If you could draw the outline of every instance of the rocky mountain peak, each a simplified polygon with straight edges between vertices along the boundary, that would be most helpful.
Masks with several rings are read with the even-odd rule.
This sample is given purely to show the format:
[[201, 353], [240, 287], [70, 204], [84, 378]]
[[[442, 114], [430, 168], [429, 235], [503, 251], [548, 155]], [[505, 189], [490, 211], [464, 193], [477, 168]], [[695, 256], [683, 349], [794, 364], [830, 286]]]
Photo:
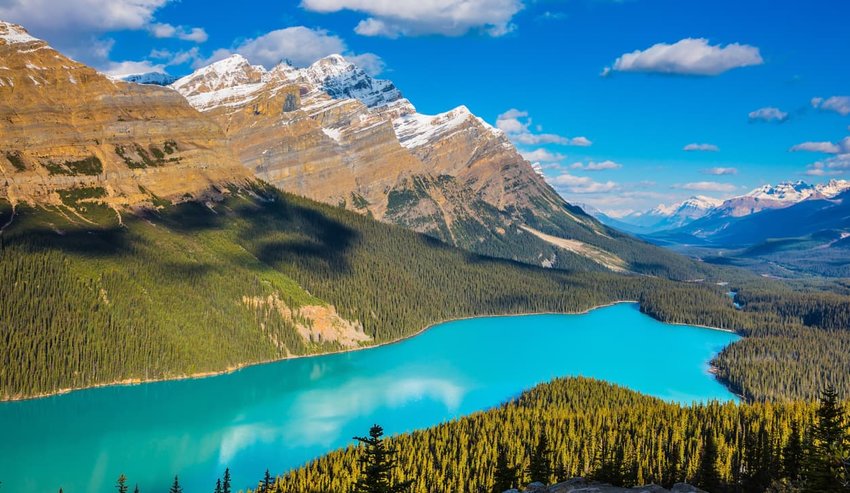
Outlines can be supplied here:
[[352, 63], [340, 55], [330, 55], [317, 61], [310, 66], [300, 71], [303, 79], [308, 82], [312, 89], [319, 89], [335, 99], [357, 99], [369, 107], [383, 106], [403, 98], [402, 94], [391, 81], [375, 79], [369, 75], [366, 71]]
[[42, 41], [30, 35], [22, 26], [0, 20], [0, 41], [3, 41], [7, 45], [27, 44], [37, 42], [43, 43]]

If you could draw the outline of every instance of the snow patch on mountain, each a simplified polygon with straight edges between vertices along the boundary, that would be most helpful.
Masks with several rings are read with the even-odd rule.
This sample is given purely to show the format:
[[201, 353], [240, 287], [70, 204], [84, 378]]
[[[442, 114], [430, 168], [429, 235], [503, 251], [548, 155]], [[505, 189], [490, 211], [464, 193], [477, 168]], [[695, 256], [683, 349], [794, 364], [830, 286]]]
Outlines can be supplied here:
[[122, 80], [133, 83], [154, 85], [167, 86], [173, 83], [177, 80], [177, 77], [161, 72], [147, 72], [149, 73], [133, 74], [122, 77]]
[[460, 106], [452, 110], [436, 115], [426, 115], [415, 113], [402, 116], [392, 121], [397, 136], [401, 144], [410, 149], [426, 145], [438, 138], [456, 130], [471, 118], [477, 118], [464, 106]]
[[7, 45], [20, 44], [42, 41], [32, 36], [20, 25], [9, 23], [4, 21], [0, 21], [0, 39], [4, 40]]

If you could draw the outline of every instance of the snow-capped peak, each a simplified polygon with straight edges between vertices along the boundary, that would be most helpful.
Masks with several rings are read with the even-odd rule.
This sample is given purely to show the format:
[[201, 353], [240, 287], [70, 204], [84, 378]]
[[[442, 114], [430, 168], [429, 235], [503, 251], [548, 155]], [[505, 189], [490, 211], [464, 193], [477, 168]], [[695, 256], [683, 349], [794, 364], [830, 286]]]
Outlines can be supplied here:
[[837, 180], [833, 179], [825, 184], [817, 185], [818, 192], [825, 197], [830, 198], [834, 197], [850, 189], [850, 180]]
[[384, 106], [403, 98], [400, 92], [391, 81], [374, 79], [362, 69], [349, 61], [343, 56], [337, 54], [327, 56], [315, 62], [308, 67], [299, 71], [299, 75], [313, 87], [323, 91], [335, 99], [357, 99], [369, 107]]
[[401, 144], [408, 148], [414, 148], [429, 144], [437, 137], [442, 136], [454, 131], [470, 118], [477, 118], [463, 105], [447, 112], [435, 115], [425, 115], [417, 113], [413, 113], [402, 116], [393, 120], [395, 132]]
[[817, 192], [816, 187], [800, 180], [795, 182], [784, 182], [774, 185], [767, 184], [757, 188], [746, 194], [745, 197], [749, 197], [761, 200], [769, 200], [786, 203], [795, 203], [807, 199]]
[[0, 40], [4, 40], [7, 45], [21, 44], [42, 41], [30, 35], [22, 26], [0, 20]]
[[127, 82], [131, 82], [141, 84], [145, 84], [165, 86], [169, 85], [175, 82], [177, 78], [169, 74], [161, 72], [147, 72], [149, 73], [132, 74], [124, 76], [121, 79]]

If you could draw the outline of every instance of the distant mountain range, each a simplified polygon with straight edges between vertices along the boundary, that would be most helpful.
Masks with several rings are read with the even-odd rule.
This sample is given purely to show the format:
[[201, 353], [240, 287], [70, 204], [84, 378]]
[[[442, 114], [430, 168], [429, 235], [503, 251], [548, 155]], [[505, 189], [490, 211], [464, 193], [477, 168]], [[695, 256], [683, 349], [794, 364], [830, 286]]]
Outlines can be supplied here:
[[823, 184], [809, 184], [801, 181], [762, 186], [748, 193], [722, 201], [705, 197], [694, 197], [672, 206], [660, 206], [643, 213], [632, 214], [621, 218], [611, 218], [595, 208], [585, 208], [588, 212], [609, 226], [636, 234], [654, 243], [711, 263], [741, 266], [766, 274], [787, 277], [816, 274], [839, 277], [850, 277], [850, 180], [832, 180]]
[[122, 77], [122, 80], [140, 84], [146, 84], [163, 86], [167, 86], [173, 83], [177, 80], [177, 77], [160, 72], [151, 72], [147, 73], [129, 75]]
[[[705, 233], [695, 230], [700, 228], [705, 229], [706, 223], [715, 224], [721, 230], [727, 218], [736, 218], [751, 215], [765, 210], [785, 208], [807, 200], [832, 198], [850, 189], [850, 180], [832, 180], [824, 184], [811, 184], [801, 181], [780, 183], [776, 185], [764, 185], [742, 195], [723, 200], [702, 196], [695, 196], [681, 202], [667, 206], [662, 204], [648, 211], [632, 213], [621, 218], [612, 218], [593, 208], [587, 211], [606, 224], [630, 232], [640, 234], [651, 234], [664, 231], [681, 229], [694, 232], [697, 236]], [[693, 228], [687, 226], [704, 218], [709, 218]]]

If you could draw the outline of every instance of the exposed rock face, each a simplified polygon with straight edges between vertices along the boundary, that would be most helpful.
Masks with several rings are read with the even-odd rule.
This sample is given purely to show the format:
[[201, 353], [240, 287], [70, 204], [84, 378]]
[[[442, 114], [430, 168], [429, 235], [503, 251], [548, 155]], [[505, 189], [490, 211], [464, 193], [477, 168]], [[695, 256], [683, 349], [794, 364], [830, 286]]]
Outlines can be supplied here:
[[238, 183], [249, 179], [250, 175], [225, 145], [223, 133], [216, 123], [200, 114], [170, 89], [115, 81], [58, 53], [42, 41], [32, 37], [20, 26], [0, 21], [0, 190], [0, 196], [9, 198], [11, 202], [60, 203], [59, 191], [75, 188], [97, 189], [102, 200], [113, 205], [133, 205], [152, 200], [152, 196], [174, 198], [203, 192], [214, 184]]
[[[550, 218], [577, 226], [593, 236], [602, 228], [578, 209], [570, 213], [566, 204], [508, 141], [507, 137], [462, 106], [448, 112], [432, 116], [419, 114], [391, 82], [376, 80], [338, 55], [327, 57], [302, 70], [283, 64], [267, 71], [236, 54], [177, 81], [172, 87], [184, 95], [192, 105], [212, 116], [225, 130], [231, 147], [246, 166], [262, 178], [287, 191], [368, 214], [478, 252], [509, 257], [523, 256], [523, 260], [552, 265], [556, 250], [565, 258], [576, 252], [562, 251], [519, 228], [531, 220], [537, 228], [551, 226]], [[549, 230], [555, 234], [567, 234], [562, 229]]]
[[[582, 478], [577, 478], [565, 482], [549, 486], [545, 486], [539, 483], [533, 483], [526, 488], [523, 492], [546, 493], [708, 493], [685, 483], [677, 483], [669, 490], [657, 485], [651, 485], [639, 486], [630, 488], [618, 487], [608, 484], [591, 481], [586, 480]], [[504, 493], [520, 493], [520, 490], [509, 490]]]

